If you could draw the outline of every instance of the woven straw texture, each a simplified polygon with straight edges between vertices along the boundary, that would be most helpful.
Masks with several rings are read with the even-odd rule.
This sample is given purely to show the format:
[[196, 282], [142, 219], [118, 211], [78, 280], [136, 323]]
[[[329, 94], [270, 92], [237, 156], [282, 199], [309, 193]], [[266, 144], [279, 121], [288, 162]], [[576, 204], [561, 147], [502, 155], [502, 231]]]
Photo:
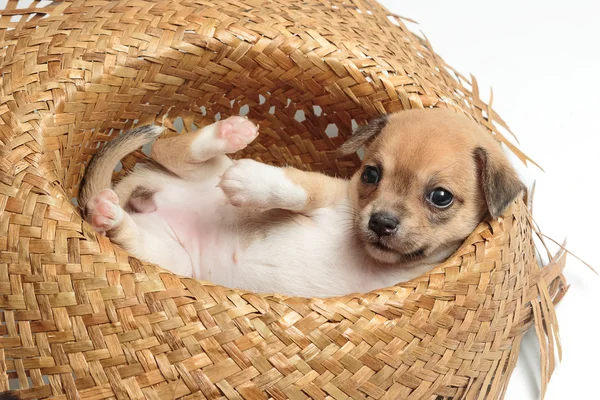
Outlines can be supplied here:
[[[543, 269], [538, 264], [532, 240], [534, 228], [525, 202], [516, 202], [501, 220], [482, 223], [450, 260], [419, 279], [371, 293], [327, 299], [307, 299], [249, 293], [178, 277], [128, 256], [83, 222], [71, 201], [87, 163], [98, 148], [125, 129], [150, 122], [165, 125], [170, 136], [233, 114], [245, 114], [260, 125], [261, 136], [239, 156], [347, 176], [359, 165], [358, 156], [335, 159], [335, 151], [355, 126], [378, 114], [413, 108], [448, 107], [469, 115], [504, 142], [507, 128], [488, 103], [480, 99], [476, 81], [457, 74], [432, 51], [428, 41], [408, 31], [405, 20], [369, 0], [58, 1], [47, 5], [9, 1], [0, 18], [0, 390], [19, 388], [22, 398], [87, 399], [377, 399], [501, 399], [517, 358], [521, 337], [530, 326], [536, 329], [541, 346], [542, 393], [552, 371], [559, 346], [553, 304], [565, 294], [564, 254], [559, 254]], [[140, 151], [122, 162], [125, 171], [145, 155]], [[523, 161], [527, 157], [512, 148]]]

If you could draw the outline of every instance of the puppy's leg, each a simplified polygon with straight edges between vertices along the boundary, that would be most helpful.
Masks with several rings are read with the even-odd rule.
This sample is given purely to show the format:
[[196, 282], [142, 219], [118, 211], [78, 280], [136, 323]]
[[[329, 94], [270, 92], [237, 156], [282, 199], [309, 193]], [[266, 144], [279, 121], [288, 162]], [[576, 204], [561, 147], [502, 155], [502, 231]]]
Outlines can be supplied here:
[[348, 181], [331, 177], [318, 173], [302, 171], [294, 168], [279, 168], [247, 159], [237, 161], [225, 172], [219, 185], [233, 206], [254, 208], [264, 210], [279, 208], [302, 213], [335, 204], [348, 196]]
[[[91, 198], [87, 205], [88, 215], [86, 219], [97, 232], [105, 232], [110, 239], [133, 256], [169, 269], [181, 275], [192, 276], [192, 270], [191, 261], [185, 251], [173, 236], [169, 235], [166, 229], [157, 229], [149, 231], [140, 227], [128, 213], [120, 207], [117, 194], [110, 189], [106, 189]], [[160, 219], [155, 223], [160, 224]]]
[[199, 171], [199, 167], [209, 161], [219, 162], [222, 155], [234, 153], [244, 148], [258, 136], [258, 127], [246, 118], [234, 116], [202, 128], [192, 133], [175, 136], [157, 141], [152, 148], [151, 154], [152, 158], [173, 172], [185, 179], [195, 179], [202, 175]]

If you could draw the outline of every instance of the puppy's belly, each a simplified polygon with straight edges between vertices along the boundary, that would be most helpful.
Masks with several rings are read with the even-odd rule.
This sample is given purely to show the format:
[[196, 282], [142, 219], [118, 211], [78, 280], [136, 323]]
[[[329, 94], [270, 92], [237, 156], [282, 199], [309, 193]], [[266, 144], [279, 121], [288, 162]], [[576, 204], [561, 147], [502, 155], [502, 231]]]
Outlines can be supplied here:
[[351, 216], [337, 210], [323, 209], [310, 217], [284, 212], [275, 212], [247, 218], [236, 208], [226, 204], [222, 192], [213, 185], [208, 184], [199, 188], [171, 185], [156, 195], [157, 210], [154, 214], [165, 221], [163, 228], [170, 229], [170, 234], [182, 248], [177, 250], [190, 260], [191, 266], [184, 271], [176, 265], [160, 265], [176, 273], [226, 286], [259, 292], [318, 297], [338, 295], [367, 290], [376, 287], [367, 271], [369, 262], [362, 251], [357, 251], [358, 244], [354, 242], [349, 220]]
[[[211, 281], [225, 286], [231, 282], [231, 275], [235, 270], [238, 245], [235, 220], [236, 210], [231, 206], [226, 204], [225, 197], [221, 190], [217, 188], [218, 178], [216, 177], [195, 185], [187, 182], [174, 182], [165, 187], [162, 191], [156, 194], [157, 215], [166, 222], [173, 236], [181, 247], [181, 251], [186, 252], [191, 264], [191, 271], [186, 272], [185, 275], [198, 279]], [[170, 266], [162, 266], [175, 272], [180, 273], [178, 268]]]

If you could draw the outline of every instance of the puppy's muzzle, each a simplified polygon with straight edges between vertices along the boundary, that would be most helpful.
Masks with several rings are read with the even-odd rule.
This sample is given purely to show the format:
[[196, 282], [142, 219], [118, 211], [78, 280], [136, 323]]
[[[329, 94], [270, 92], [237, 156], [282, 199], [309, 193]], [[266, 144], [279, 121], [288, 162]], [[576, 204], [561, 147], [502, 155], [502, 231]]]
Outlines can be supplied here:
[[390, 236], [396, 233], [398, 229], [399, 224], [399, 220], [394, 216], [388, 213], [384, 212], [377, 212], [372, 214], [369, 220], [368, 227], [369, 229], [380, 237], [386, 236]]

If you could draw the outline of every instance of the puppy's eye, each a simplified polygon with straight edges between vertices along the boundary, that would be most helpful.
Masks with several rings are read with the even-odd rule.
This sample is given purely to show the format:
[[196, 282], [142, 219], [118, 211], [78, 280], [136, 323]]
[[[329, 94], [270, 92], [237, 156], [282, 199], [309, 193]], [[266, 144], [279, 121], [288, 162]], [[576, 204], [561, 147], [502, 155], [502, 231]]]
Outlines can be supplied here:
[[379, 182], [380, 180], [380, 172], [378, 168], [374, 166], [366, 166], [362, 173], [361, 178], [362, 182], [366, 184], [375, 184]]
[[452, 193], [444, 188], [438, 187], [429, 193], [427, 200], [433, 205], [438, 208], [446, 208], [450, 206], [453, 202], [454, 198]]

